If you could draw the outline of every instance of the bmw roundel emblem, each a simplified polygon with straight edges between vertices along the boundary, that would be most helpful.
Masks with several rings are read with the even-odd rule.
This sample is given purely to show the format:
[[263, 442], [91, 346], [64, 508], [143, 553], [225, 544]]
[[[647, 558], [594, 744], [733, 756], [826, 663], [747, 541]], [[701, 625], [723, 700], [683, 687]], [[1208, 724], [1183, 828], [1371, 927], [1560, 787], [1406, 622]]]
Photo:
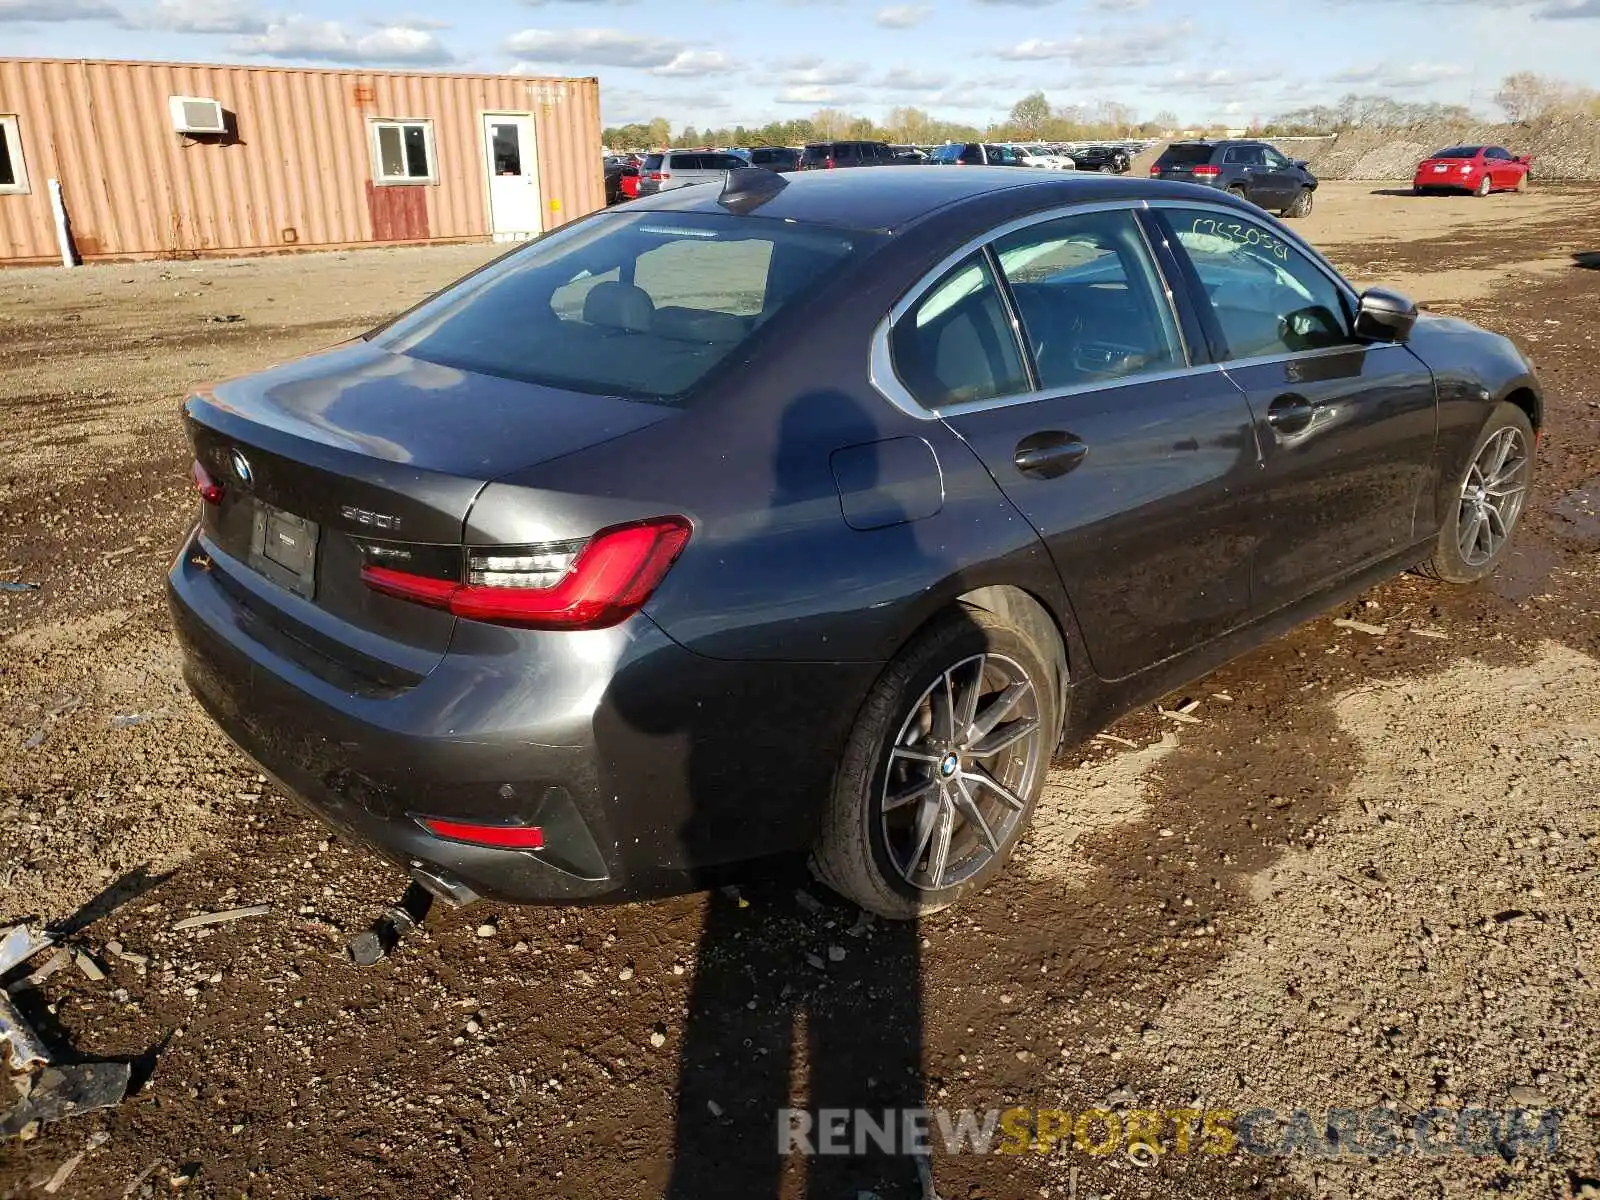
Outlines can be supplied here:
[[253, 476], [251, 466], [248, 460], [240, 450], [232, 449], [230, 456], [231, 466], [238, 479], [243, 483], [249, 485], [252, 481]]

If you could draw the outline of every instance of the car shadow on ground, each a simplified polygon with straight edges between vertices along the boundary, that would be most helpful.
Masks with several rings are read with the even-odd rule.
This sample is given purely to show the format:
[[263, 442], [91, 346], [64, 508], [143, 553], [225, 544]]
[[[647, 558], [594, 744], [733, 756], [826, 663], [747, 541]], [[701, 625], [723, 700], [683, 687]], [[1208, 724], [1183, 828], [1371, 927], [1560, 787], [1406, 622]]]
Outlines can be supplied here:
[[[725, 1196], [759, 1200], [786, 1195], [922, 1200], [933, 1193], [927, 1153], [906, 1154], [898, 1130], [903, 1114], [925, 1108], [922, 935], [917, 923], [876, 920], [815, 882], [798, 854], [741, 869], [738, 884], [711, 893], [698, 937], [681, 1034], [673, 1156], [665, 1195], [672, 1200]], [[886, 562], [929, 553], [911, 522], [853, 534], [839, 521], [840, 497], [828, 463], [833, 449], [868, 443], [884, 435], [855, 397], [829, 390], [796, 397], [777, 426], [765, 531], [749, 534], [760, 553], [813, 562], [844, 536], [876, 539], [872, 551]], [[760, 746], [809, 736], [805, 716], [833, 698], [762, 696], [759, 672], [731, 676], [742, 695], [733, 705], [685, 704], [668, 728], [655, 713], [623, 713], [636, 734], [677, 739], [683, 747], [691, 809], [677, 835], [687, 855], [724, 837], [728, 823], [772, 816], [773, 799], [730, 767], [725, 726], [731, 712], [768, 715], [749, 720], [739, 739]], [[870, 1113], [895, 1139], [891, 1146], [851, 1121], [833, 1152], [823, 1152], [823, 1110]]]
[[1600, 251], [1576, 252], [1572, 256], [1576, 267], [1600, 270]]

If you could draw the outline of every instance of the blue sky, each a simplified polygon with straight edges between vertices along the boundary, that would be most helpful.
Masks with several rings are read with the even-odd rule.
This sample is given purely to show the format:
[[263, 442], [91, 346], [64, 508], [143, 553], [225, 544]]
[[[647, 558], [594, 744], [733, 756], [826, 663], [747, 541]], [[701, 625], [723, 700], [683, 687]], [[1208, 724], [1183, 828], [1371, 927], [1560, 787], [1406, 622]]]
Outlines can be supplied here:
[[1600, 0], [1223, 0], [1208, 6], [1170, 0], [660, 0], [348, 0], [0, 0], [0, 52], [11, 55], [130, 58], [472, 70], [599, 76], [607, 124], [665, 116], [676, 126], [765, 123], [831, 105], [878, 117], [895, 105], [911, 104], [953, 119], [978, 122], [1001, 117], [1015, 100], [1037, 87], [1057, 104], [1120, 100], [1145, 118], [1165, 108], [1186, 119], [1240, 123], [1355, 91], [1382, 91], [1403, 99], [1467, 102], [1488, 113], [1498, 79], [1516, 70], [1533, 70], [1600, 88]]

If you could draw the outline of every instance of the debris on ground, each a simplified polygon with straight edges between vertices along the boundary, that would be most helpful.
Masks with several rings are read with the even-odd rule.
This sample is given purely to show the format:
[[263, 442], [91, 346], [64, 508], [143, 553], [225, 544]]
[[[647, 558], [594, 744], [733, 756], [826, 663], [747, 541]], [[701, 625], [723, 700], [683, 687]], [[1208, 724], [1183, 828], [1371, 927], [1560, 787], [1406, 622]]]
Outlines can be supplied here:
[[85, 977], [91, 982], [99, 983], [104, 981], [106, 977], [103, 971], [90, 955], [82, 951], [73, 951], [73, 963]]
[[0, 1040], [5, 1042], [11, 1069], [16, 1072], [27, 1072], [39, 1065], [49, 1063], [50, 1056], [42, 1041], [14, 1006], [8, 996], [0, 994]]
[[50, 1122], [96, 1109], [113, 1107], [125, 1097], [131, 1077], [131, 1067], [128, 1063], [94, 1062], [45, 1067], [26, 1098], [0, 1117], [0, 1136], [15, 1136], [35, 1122]]
[[37, 583], [18, 581], [0, 581], [0, 592], [17, 593], [28, 593], [39, 590], [41, 585]]
[[1202, 724], [1201, 719], [1181, 711], [1169, 710], [1159, 705], [1157, 705], [1157, 714], [1180, 723], [1193, 724]]
[[0, 936], [0, 976], [55, 943], [50, 933], [37, 933], [25, 924], [11, 927]]
[[182, 931], [209, 926], [223, 924], [270, 913], [272, 909], [271, 904], [257, 904], [228, 910], [200, 914], [181, 919], [171, 926], [173, 931]]
[[1382, 636], [1387, 634], [1389, 627], [1382, 625], [1376, 625], [1345, 618], [1338, 618], [1332, 622], [1334, 626], [1359, 632], [1374, 636]]
[[[358, 966], [372, 966], [388, 955], [403, 938], [423, 922], [431, 908], [434, 896], [417, 883], [412, 881], [407, 887], [401, 898], [366, 929], [348, 939], [346, 945], [347, 955]], [[483, 937], [485, 927], [493, 937], [496, 928], [492, 924], [478, 927], [477, 936]]]

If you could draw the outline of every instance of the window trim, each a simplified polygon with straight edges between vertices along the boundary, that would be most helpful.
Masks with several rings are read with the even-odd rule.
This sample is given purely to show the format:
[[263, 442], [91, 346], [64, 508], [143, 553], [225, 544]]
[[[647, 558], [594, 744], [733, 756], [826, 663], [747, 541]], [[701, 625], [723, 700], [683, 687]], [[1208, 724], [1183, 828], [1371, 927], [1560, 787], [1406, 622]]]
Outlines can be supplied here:
[[31, 195], [31, 188], [20, 130], [20, 117], [15, 114], [0, 114], [0, 131], [4, 134], [15, 180], [13, 184], [0, 184], [0, 195]]
[[[430, 186], [439, 184], [439, 169], [434, 124], [432, 118], [402, 117], [396, 118], [374, 117], [368, 119], [370, 148], [372, 159], [372, 178], [375, 186]], [[383, 173], [380, 130], [387, 127], [401, 128], [402, 149], [404, 145], [404, 126], [422, 126], [429, 174], [425, 176], [388, 176]]]
[[[939, 261], [906, 290], [874, 330], [869, 353], [869, 382], [885, 399], [907, 415], [920, 420], [938, 420], [987, 410], [1067, 397], [1174, 378], [1222, 372], [1222, 363], [1196, 361], [1196, 348], [1189, 346], [1175, 284], [1170, 280], [1138, 214], [1150, 204], [1144, 201], [1119, 200], [1085, 204], [1069, 204], [1022, 216], [975, 236]], [[895, 372], [891, 345], [894, 326], [955, 266], [981, 249], [991, 263], [994, 257], [992, 244], [1020, 230], [1075, 215], [1119, 211], [1129, 212], [1145, 246], [1171, 314], [1186, 362], [1185, 366], [1070, 387], [1042, 389], [930, 408], [920, 404]], [[1012, 332], [1030, 380], [1038, 379], [1031, 349], [1014, 316]], [[1003, 272], [997, 276], [1009, 315], [1016, 311]], [[1234, 213], [1239, 210], [1213, 205], [1218, 211]]]

